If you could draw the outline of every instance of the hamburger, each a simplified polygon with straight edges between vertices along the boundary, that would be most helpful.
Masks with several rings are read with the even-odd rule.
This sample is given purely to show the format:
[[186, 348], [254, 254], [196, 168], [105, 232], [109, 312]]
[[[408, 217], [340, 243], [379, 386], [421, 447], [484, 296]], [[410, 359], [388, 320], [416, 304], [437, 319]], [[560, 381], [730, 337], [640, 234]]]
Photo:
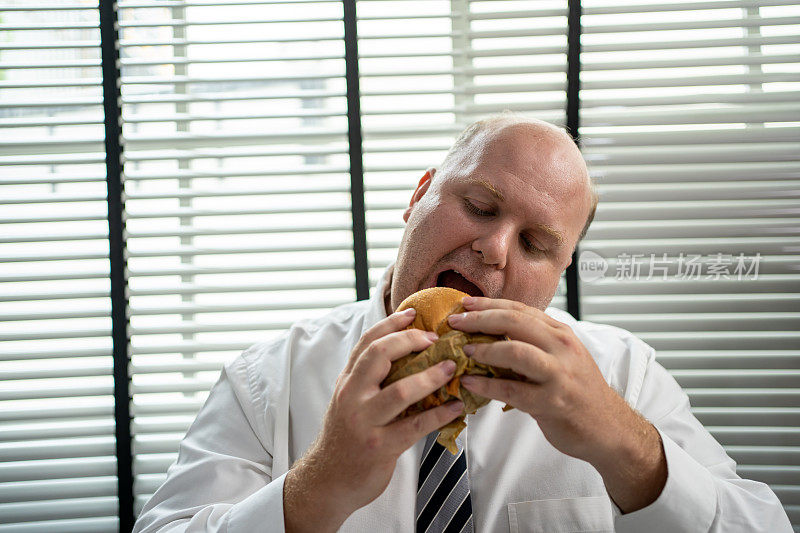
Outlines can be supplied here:
[[[489, 343], [507, 339], [507, 337], [477, 333], [470, 333], [452, 329], [447, 320], [448, 315], [464, 312], [461, 300], [469, 294], [447, 287], [433, 287], [416, 292], [405, 299], [397, 308], [398, 312], [412, 307], [416, 309], [415, 319], [406, 329], [415, 328], [434, 332], [440, 337], [436, 342], [421, 352], [414, 352], [393, 362], [388, 375], [382, 383], [382, 388], [407, 376], [424, 370], [446, 359], [452, 359], [456, 364], [454, 375], [448, 383], [404, 410], [398, 417], [403, 418], [456, 399], [463, 400], [465, 412], [439, 429], [437, 441], [453, 454], [457, 453], [456, 438], [466, 426], [465, 414], [473, 414], [480, 408], [489, 403], [490, 399], [471, 392], [460, 385], [460, 376], [468, 374], [524, 380], [524, 377], [509, 369], [499, 368], [477, 362], [463, 352], [464, 344]], [[507, 404], [502, 411], [507, 411], [514, 408]]]

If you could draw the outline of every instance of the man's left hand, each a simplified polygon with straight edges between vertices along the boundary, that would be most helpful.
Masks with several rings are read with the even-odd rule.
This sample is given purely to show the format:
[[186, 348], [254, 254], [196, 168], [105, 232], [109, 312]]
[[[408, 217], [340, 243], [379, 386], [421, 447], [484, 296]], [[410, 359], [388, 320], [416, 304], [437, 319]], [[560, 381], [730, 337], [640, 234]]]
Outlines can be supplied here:
[[636, 412], [608, 385], [592, 356], [570, 327], [539, 310], [511, 300], [472, 297], [463, 299], [466, 313], [449, 317], [450, 325], [458, 330], [508, 336], [510, 340], [476, 344], [464, 351], [478, 362], [512, 370], [526, 377], [527, 382], [477, 376], [461, 376], [461, 382], [464, 387], [477, 394], [505, 402], [531, 415], [537, 422], [544, 436], [555, 448], [568, 455], [587, 461], [599, 471], [611, 496], [623, 512], [630, 512], [646, 506], [658, 497], [666, 481], [666, 461], [658, 432], [649, 422]]

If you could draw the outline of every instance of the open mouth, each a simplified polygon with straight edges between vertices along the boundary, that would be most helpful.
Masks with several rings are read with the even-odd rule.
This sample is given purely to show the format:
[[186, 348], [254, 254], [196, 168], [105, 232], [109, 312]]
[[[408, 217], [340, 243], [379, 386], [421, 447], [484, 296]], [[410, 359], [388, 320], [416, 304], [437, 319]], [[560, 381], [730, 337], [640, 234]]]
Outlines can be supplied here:
[[437, 278], [436, 286], [443, 287], [447, 287], [462, 291], [472, 296], [483, 296], [482, 290], [459, 273], [453, 270], [444, 270]]

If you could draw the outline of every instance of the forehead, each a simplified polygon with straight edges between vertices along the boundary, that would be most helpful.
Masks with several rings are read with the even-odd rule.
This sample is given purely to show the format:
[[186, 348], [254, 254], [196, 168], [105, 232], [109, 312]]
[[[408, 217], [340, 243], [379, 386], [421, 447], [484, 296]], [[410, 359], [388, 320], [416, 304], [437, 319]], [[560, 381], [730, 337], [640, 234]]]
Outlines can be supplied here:
[[478, 190], [497, 201], [511, 206], [514, 210], [521, 211], [531, 224], [544, 224], [557, 231], [563, 230], [574, 222], [583, 225], [581, 206], [588, 189], [588, 174], [582, 156], [570, 138], [557, 130], [531, 128], [527, 125], [479, 135], [464, 149], [447, 173], [461, 187]]

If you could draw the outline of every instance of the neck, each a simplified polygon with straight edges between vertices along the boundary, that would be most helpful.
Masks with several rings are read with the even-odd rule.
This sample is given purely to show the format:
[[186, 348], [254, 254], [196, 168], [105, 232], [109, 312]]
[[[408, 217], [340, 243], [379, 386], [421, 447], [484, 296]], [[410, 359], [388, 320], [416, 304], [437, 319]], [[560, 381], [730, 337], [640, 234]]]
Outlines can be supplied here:
[[394, 265], [390, 269], [387, 282], [384, 288], [384, 292], [383, 296], [385, 309], [387, 317], [392, 314], [391, 295]]

